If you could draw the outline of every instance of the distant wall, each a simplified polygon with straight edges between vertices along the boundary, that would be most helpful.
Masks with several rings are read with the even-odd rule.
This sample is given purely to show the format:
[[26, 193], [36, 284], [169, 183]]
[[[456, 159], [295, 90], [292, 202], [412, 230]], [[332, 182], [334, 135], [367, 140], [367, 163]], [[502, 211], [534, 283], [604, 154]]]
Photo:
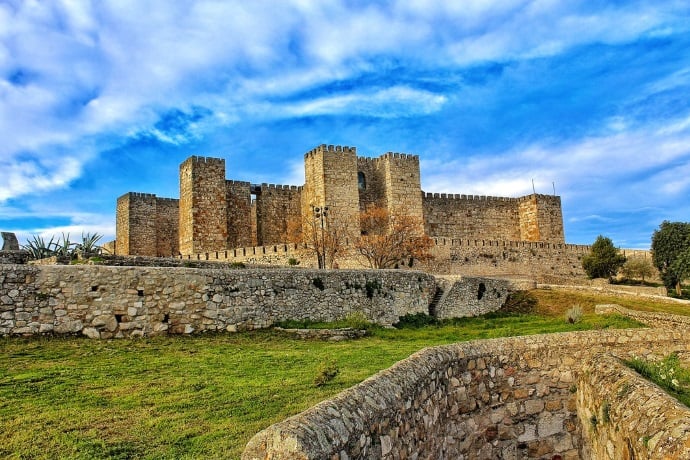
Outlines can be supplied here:
[[300, 225], [302, 219], [301, 208], [302, 187], [267, 184], [262, 184], [256, 199], [257, 227], [257, 240], [260, 245], [276, 244], [287, 241], [288, 225]]
[[517, 198], [493, 197], [431, 193], [426, 193], [423, 197], [425, 232], [432, 237], [451, 237], [457, 239], [474, 239], [563, 243], [565, 241], [563, 229], [560, 197], [535, 194]]
[[426, 193], [423, 198], [423, 207], [426, 233], [432, 237], [452, 236], [457, 239], [476, 238], [480, 237], [487, 240], [498, 240], [515, 241], [520, 240], [519, 214], [517, 208], [518, 200], [511, 198], [504, 198], [431, 193]]
[[355, 311], [362, 312], [370, 320], [382, 325], [391, 325], [402, 315], [427, 311], [435, 285], [434, 277], [425, 273], [373, 270], [347, 271], [323, 271], [292, 269], [260, 270], [237, 270], [140, 267], [116, 267], [91, 265], [53, 266], [0, 265], [0, 335], [54, 333], [75, 333], [102, 338], [210, 331], [230, 331], [268, 327], [277, 321], [292, 319], [296, 320], [333, 321]]
[[227, 242], [226, 247], [233, 248], [253, 245], [255, 230], [252, 223], [251, 186], [249, 182], [240, 181], [226, 180], [227, 235]]
[[[598, 409], [606, 398], [615, 398], [621, 389], [600, 385], [597, 378], [585, 383], [587, 376], [579, 370], [596, 353], [608, 350], [627, 356], [635, 352], [645, 357], [652, 349], [687, 352], [690, 348], [683, 331], [637, 329], [633, 330], [556, 334], [469, 342], [425, 349], [332, 398], [259, 433], [247, 444], [242, 459], [335, 458], [522, 458], [528, 459], [633, 458], [591, 455], [592, 422], [578, 419], [578, 400], [591, 401]], [[628, 402], [628, 414], [638, 420], [652, 415], [663, 406], [656, 405], [646, 410], [646, 396]], [[664, 416], [670, 428], [662, 433], [671, 432], [680, 452], [688, 438], [686, 424]], [[610, 437], [617, 453], [627, 441], [638, 447], [645, 443], [644, 437], [631, 437], [622, 442]], [[657, 440], [662, 426], [654, 421], [658, 428], [646, 430], [651, 439]], [[617, 427], [625, 434], [627, 420], [618, 418], [611, 428]], [[658, 455], [634, 458], [663, 458]], [[601, 393], [590, 396], [596, 387]], [[603, 452], [595, 444], [593, 452]], [[640, 423], [640, 427], [652, 425]]]

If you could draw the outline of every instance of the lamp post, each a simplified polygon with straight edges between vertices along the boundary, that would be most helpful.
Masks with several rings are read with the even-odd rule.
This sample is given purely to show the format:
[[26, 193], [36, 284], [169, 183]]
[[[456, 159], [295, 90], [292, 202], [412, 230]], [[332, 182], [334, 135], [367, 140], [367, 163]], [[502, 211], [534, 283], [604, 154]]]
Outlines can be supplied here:
[[314, 215], [314, 219], [320, 223], [321, 238], [319, 242], [318, 234], [316, 237], [317, 255], [319, 269], [326, 269], [326, 253], [325, 230], [325, 226], [329, 211], [329, 207], [325, 205], [321, 207], [312, 207]]

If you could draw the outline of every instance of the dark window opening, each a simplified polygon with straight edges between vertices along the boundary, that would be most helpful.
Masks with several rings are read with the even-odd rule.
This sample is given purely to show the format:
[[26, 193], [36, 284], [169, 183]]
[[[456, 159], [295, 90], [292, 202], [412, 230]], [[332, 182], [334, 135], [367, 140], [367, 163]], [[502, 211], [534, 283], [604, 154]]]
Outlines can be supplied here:
[[144, 291], [142, 290], [137, 290], [137, 293], [139, 297], [143, 297], [144, 295]]
[[91, 286], [91, 291], [93, 292], [97, 292], [98, 290], [98, 286]]
[[479, 282], [478, 292], [477, 296], [478, 300], [481, 300], [483, 297], [486, 291], [486, 287], [484, 283], [482, 281], [480, 284]]
[[164, 317], [162, 321], [164, 323], [169, 323], [170, 318], [169, 317], [169, 313], [166, 313], [164, 316]]
[[366, 178], [364, 173], [362, 172], [358, 172], [358, 188], [361, 190], [365, 190], [366, 188]]

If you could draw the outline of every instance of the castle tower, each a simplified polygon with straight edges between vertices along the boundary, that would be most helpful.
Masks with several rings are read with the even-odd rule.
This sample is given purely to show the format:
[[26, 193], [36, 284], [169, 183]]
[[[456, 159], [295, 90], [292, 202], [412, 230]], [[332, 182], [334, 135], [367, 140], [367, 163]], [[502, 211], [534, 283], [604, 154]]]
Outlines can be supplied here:
[[420, 180], [419, 156], [388, 152], [379, 158], [382, 173], [384, 194], [386, 207], [390, 216], [409, 216], [419, 221], [419, 234], [424, 233], [422, 194]]
[[117, 198], [116, 213], [116, 254], [124, 255], [156, 256], [156, 222], [154, 217], [156, 213], [156, 195], [152, 194], [129, 192]]
[[540, 241], [558, 243], [564, 243], [565, 240], [564, 235], [561, 201], [560, 196], [533, 194], [519, 199], [519, 206], [518, 210], [519, 214], [520, 238], [524, 241]]
[[179, 238], [179, 250], [184, 255], [206, 252], [226, 250], [227, 246], [227, 194], [225, 175], [225, 159], [192, 156], [183, 162], [180, 166]]
[[[347, 227], [348, 233], [354, 236], [359, 234], [359, 202], [356, 147], [321, 145], [305, 154], [305, 183], [302, 193], [302, 214], [303, 222], [307, 223], [314, 218], [313, 207], [329, 206], [329, 219], [336, 220]], [[303, 224], [303, 229], [309, 226]]]

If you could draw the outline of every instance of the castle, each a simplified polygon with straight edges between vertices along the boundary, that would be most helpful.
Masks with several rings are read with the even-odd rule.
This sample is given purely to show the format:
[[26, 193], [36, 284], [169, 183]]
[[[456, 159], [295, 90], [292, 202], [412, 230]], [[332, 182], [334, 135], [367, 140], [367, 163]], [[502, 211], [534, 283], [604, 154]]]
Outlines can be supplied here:
[[161, 198], [153, 194], [129, 192], [117, 198], [116, 219], [116, 253], [122, 255], [161, 256], [190, 255], [246, 247], [275, 245], [285, 243], [289, 222], [297, 222], [303, 226], [315, 217], [314, 209], [328, 207], [330, 215], [346, 223], [350, 235], [360, 235], [359, 212], [371, 204], [385, 208], [391, 216], [410, 215], [423, 223], [425, 234], [433, 238], [560, 243], [565, 243], [560, 196], [536, 194], [515, 198], [429, 193], [421, 191], [419, 156], [390, 152], [375, 158], [357, 157], [356, 147], [321, 145], [304, 154], [305, 184], [301, 186], [253, 183], [226, 179], [225, 159], [191, 156], [181, 164], [179, 177], [180, 199]]

